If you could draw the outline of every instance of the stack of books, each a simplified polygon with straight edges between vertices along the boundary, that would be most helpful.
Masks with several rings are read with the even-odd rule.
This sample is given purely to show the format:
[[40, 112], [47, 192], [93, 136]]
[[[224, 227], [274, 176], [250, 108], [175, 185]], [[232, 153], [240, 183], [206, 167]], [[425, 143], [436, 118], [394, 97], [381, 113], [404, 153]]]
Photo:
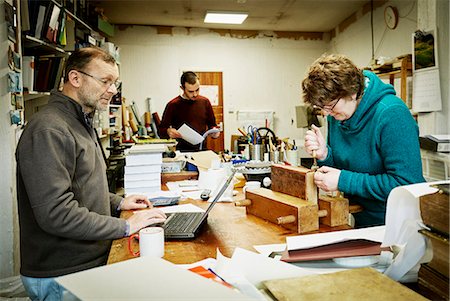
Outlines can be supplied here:
[[421, 233], [428, 238], [431, 243], [433, 251], [433, 256], [430, 262], [421, 265], [418, 275], [418, 283], [421, 291], [424, 295], [433, 300], [449, 300], [449, 192], [450, 184], [445, 184], [437, 185], [439, 191], [436, 193], [420, 197], [420, 202], [421, 216], [424, 223], [430, 230], [420, 230]]
[[135, 194], [137, 193], [147, 195], [161, 190], [161, 176], [162, 154], [166, 149], [166, 145], [154, 144], [145, 144], [141, 145], [135, 145], [130, 148], [127, 153], [125, 159], [124, 185], [125, 195]]
[[[382, 248], [381, 243], [383, 239], [385, 231], [385, 226], [378, 226], [367, 228], [345, 230], [333, 232], [319, 233], [296, 236], [290, 236], [286, 237], [286, 242], [287, 248], [281, 255], [280, 260], [291, 263], [297, 263], [300, 267], [302, 262], [307, 262], [329, 260], [335, 261], [339, 258], [348, 258], [348, 261], [363, 263], [370, 261], [370, 265], [373, 260], [369, 257], [380, 255], [381, 251], [387, 251], [389, 248]], [[345, 260], [338, 260], [342, 263]]]

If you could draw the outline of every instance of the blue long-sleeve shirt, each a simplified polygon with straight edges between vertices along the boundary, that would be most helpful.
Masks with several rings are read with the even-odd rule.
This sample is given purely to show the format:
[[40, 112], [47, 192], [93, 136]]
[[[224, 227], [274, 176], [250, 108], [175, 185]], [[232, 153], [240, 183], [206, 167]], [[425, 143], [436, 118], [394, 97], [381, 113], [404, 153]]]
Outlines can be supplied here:
[[362, 206], [365, 211], [355, 214], [356, 227], [360, 227], [384, 224], [387, 198], [391, 190], [398, 186], [416, 183], [425, 181], [423, 177], [418, 136], [418, 127], [409, 110], [402, 100], [395, 95], [395, 91], [392, 85], [383, 83], [376, 75], [368, 71], [363, 71], [366, 79], [364, 95], [352, 117], [344, 121], [338, 121], [328, 115], [328, 155], [325, 160], [319, 161], [319, 165], [326, 165], [342, 169], [337, 187], [349, 200]]

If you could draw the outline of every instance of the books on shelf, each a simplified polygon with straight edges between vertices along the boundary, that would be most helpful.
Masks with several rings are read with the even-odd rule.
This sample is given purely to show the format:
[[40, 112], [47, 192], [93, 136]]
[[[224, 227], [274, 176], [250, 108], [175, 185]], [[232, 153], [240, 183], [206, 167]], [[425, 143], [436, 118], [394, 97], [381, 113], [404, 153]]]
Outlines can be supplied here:
[[449, 300], [449, 278], [443, 275], [432, 268], [427, 264], [421, 264], [418, 274], [418, 282], [419, 288], [422, 294], [428, 298], [432, 300]]
[[34, 84], [33, 89], [29, 90], [30, 91], [46, 92], [59, 87], [61, 80], [65, 62], [65, 57], [63, 57], [52, 55], [44, 56], [35, 57], [34, 74]]
[[[65, 21], [65, 26], [64, 31], [66, 32], [65, 37], [65, 44], [61, 44], [64, 48], [66, 50], [75, 50], [76, 39], [75, 36], [75, 22], [72, 18], [67, 17]], [[64, 36], [62, 41], [64, 43]]]
[[51, 9], [49, 7], [49, 17], [45, 30], [45, 37], [51, 42], [57, 43], [57, 35], [60, 23], [60, 15], [61, 9], [57, 5], [53, 5]]
[[23, 56], [22, 59], [22, 72], [23, 84], [23, 88], [28, 90], [29, 91], [34, 91], [34, 71], [35, 65], [34, 67], [35, 61], [34, 63], [35, 57], [33, 56]]
[[423, 229], [418, 231], [426, 237], [431, 244], [433, 255], [431, 260], [426, 264], [421, 265], [418, 275], [418, 281], [420, 289], [425, 292], [427, 297], [434, 299], [443, 299], [448, 300], [449, 296], [449, 271], [450, 267], [449, 260], [449, 194], [450, 184], [447, 183], [437, 184], [438, 192], [426, 195], [420, 197], [420, 211], [423, 223], [430, 229]]
[[46, 6], [44, 5], [39, 5], [38, 8], [35, 26], [33, 27], [34, 29], [33, 36], [36, 38], [40, 39], [41, 37], [42, 30], [44, 23], [46, 10]]
[[[76, 1], [71, 1], [67, 0], [63, 3], [56, 0], [50, 1], [28, 0], [21, 0], [24, 9], [21, 15], [22, 24], [26, 24], [22, 29], [23, 33], [42, 41], [61, 46], [66, 46], [69, 40], [69, 46], [67, 50], [71, 51], [75, 50], [77, 45], [84, 45], [88, 43], [88, 39], [92, 32], [92, 30], [87, 23], [83, 21], [87, 15], [84, 13], [80, 15], [73, 12], [73, 6], [75, 2], [79, 3], [80, 0]], [[78, 42], [75, 44], [75, 33], [76, 29], [79, 33]], [[67, 26], [68, 20], [73, 21], [73, 26]], [[93, 44], [99, 44], [94, 37]], [[79, 12], [85, 11], [86, 4], [83, 4], [84, 9]], [[78, 24], [80, 26], [75, 26], [75, 19]]]
[[420, 210], [422, 219], [425, 225], [429, 227], [433, 230], [438, 232], [448, 237], [449, 235], [449, 192], [450, 184], [441, 184], [436, 187], [440, 190], [437, 192], [432, 194], [426, 195], [420, 197]]
[[450, 269], [449, 260], [449, 237], [424, 229], [418, 231], [430, 240], [431, 242], [433, 252], [433, 256], [431, 260], [428, 264], [429, 267], [435, 270], [444, 276], [449, 278], [449, 267]]
[[20, 11], [21, 17], [20, 15], [21, 21], [21, 30], [24, 32], [26, 32], [30, 30], [30, 24], [29, 9], [28, 0], [20, 0], [20, 7], [21, 7]]

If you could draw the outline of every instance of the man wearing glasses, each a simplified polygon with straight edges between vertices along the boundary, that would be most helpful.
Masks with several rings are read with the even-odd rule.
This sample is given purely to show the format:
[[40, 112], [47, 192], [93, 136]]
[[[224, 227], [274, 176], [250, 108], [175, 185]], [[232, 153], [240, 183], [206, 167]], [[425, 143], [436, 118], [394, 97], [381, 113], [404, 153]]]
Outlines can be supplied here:
[[48, 104], [29, 121], [21, 137], [16, 151], [17, 171], [17, 187], [20, 233], [21, 269], [22, 281], [32, 300], [62, 300], [64, 289], [54, 281], [54, 277], [76, 272], [105, 264], [111, 244], [111, 240], [130, 235], [142, 228], [165, 220], [165, 214], [157, 209], [139, 211], [127, 220], [118, 218], [120, 210], [138, 209], [152, 207], [146, 196], [134, 195], [123, 198], [109, 192], [106, 174], [106, 165], [102, 156], [101, 145], [92, 126], [92, 118], [96, 110], [106, 110], [113, 95], [117, 93], [119, 73], [117, 65], [113, 57], [98, 48], [84, 48], [74, 51], [67, 61], [62, 92], [52, 90]]
[[386, 200], [391, 190], [396, 187], [425, 181], [423, 177], [418, 136], [418, 127], [409, 110], [402, 100], [396, 96], [393, 86], [384, 83], [372, 72], [359, 70], [347, 57], [340, 55], [325, 55], [312, 64], [302, 83], [304, 102], [321, 109], [323, 114], [327, 116], [328, 134], [326, 141], [319, 129], [315, 126], [305, 134], [305, 149], [311, 154], [315, 153], [320, 168], [314, 175], [315, 182], [318, 187], [327, 192], [340, 190], [352, 202], [362, 206], [364, 211], [354, 214], [356, 227], [365, 227], [385, 224]]

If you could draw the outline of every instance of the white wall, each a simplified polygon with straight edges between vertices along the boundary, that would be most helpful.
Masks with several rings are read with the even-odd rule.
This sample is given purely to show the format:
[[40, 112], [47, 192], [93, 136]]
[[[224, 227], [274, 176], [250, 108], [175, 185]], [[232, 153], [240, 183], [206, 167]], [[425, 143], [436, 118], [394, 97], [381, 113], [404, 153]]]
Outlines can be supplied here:
[[[299, 138], [303, 136], [303, 130], [295, 128], [295, 106], [300, 104], [301, 98], [300, 84], [308, 65], [325, 51], [328, 43], [324, 41], [300, 41], [285, 39], [275, 39], [265, 37], [250, 39], [223, 37], [202, 29], [191, 29], [189, 35], [185, 28], [175, 28], [173, 35], [158, 35], [153, 27], [136, 26], [117, 33], [113, 41], [121, 48], [121, 77], [124, 83], [123, 94], [128, 100], [137, 102], [141, 115], [147, 108], [144, 100], [148, 97], [153, 99], [154, 108], [161, 116], [167, 102], [180, 93], [179, 78], [182, 70], [211, 71], [223, 71], [225, 138], [237, 132], [236, 110], [275, 110], [275, 130], [277, 135], [282, 137]], [[230, 147], [230, 139], [225, 139], [226, 148]]]
[[[394, 58], [401, 55], [412, 53], [412, 34], [417, 28], [417, 6], [416, 1], [389, 1], [383, 6], [375, 9], [373, 15], [374, 51], [374, 59], [381, 56]], [[338, 34], [332, 40], [330, 44], [330, 52], [334, 52], [344, 54], [350, 57], [358, 66], [363, 67], [369, 66], [372, 58], [371, 13], [366, 13], [363, 17], [361, 11], [359, 20], [351, 25], [343, 32]], [[399, 13], [400, 18], [397, 27], [393, 30], [388, 29], [384, 22], [384, 9], [387, 5], [391, 5], [397, 8]]]
[[[419, 113], [418, 120], [420, 135], [433, 134], [446, 134], [450, 133], [449, 117], [450, 113], [449, 78], [449, 45], [447, 40], [449, 36], [449, 0], [433, 0], [403, 1], [389, 1], [382, 7], [375, 9], [374, 14], [374, 57], [377, 58], [381, 56], [394, 57], [412, 52], [412, 34], [418, 29], [424, 30], [436, 26], [438, 30], [438, 50], [440, 70], [442, 107], [442, 111], [431, 113]], [[370, 12], [362, 17], [355, 23], [349, 26], [344, 32], [339, 34], [331, 41], [329, 52], [335, 52], [345, 54], [351, 57], [354, 62], [361, 67], [369, 65], [372, 57], [370, 22]], [[397, 7], [400, 18], [397, 28], [393, 30], [388, 29], [384, 24], [383, 13], [387, 4]]]

